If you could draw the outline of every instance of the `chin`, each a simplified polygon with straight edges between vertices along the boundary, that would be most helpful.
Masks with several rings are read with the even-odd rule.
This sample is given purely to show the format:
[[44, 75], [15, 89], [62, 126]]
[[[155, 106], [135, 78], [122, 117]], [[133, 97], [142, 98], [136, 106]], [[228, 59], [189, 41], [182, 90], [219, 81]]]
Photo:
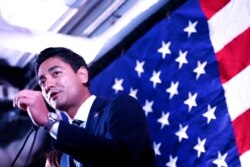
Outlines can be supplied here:
[[58, 103], [54, 105], [54, 108], [61, 111], [65, 111], [65, 105], [64, 104], [60, 104]]

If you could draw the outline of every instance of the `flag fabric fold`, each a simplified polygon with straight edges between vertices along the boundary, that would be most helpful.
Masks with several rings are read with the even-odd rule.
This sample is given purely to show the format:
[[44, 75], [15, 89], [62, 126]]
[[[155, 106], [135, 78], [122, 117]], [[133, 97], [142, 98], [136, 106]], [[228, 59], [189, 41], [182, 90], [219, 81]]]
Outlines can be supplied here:
[[[230, 17], [234, 11], [238, 12], [239, 3], [247, 3], [247, 1], [222, 1], [214, 8], [205, 0], [188, 0], [169, 15], [154, 26], [131, 46], [127, 51], [91, 80], [91, 91], [98, 96], [113, 97], [122, 94], [128, 94], [136, 98], [142, 106], [148, 121], [148, 126], [152, 139], [157, 160], [157, 166], [161, 167], [166, 166], [170, 167], [183, 166], [197, 166], [208, 167], [212, 166], [223, 167], [231, 166], [233, 167], [249, 165], [250, 134], [246, 131], [250, 123], [248, 95], [250, 95], [249, 80], [249, 52], [246, 48], [250, 38], [248, 22], [241, 26], [241, 22], [232, 23], [234, 31], [230, 34], [228, 30], [225, 35], [230, 35], [224, 38], [216, 33], [224, 32], [218, 28], [225, 28], [223, 24], [230, 25], [226, 20], [232, 21]], [[242, 11], [246, 20], [250, 20], [246, 11]], [[217, 22], [223, 16], [226, 21]], [[250, 8], [245, 7], [249, 14]], [[239, 43], [243, 44], [241, 51]], [[240, 26], [239, 30], [234, 26]], [[232, 13], [228, 14], [230, 8]], [[228, 15], [223, 14], [225, 11]]]

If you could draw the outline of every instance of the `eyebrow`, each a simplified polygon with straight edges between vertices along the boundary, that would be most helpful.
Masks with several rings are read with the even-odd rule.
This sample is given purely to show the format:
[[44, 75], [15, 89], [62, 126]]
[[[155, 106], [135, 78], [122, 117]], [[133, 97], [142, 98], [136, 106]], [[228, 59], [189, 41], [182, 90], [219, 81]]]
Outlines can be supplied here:
[[[56, 65], [51, 67], [48, 69], [48, 72], [50, 72], [57, 68], [62, 68], [60, 66]], [[38, 77], [38, 81], [44, 78], [44, 75], [42, 75]]]

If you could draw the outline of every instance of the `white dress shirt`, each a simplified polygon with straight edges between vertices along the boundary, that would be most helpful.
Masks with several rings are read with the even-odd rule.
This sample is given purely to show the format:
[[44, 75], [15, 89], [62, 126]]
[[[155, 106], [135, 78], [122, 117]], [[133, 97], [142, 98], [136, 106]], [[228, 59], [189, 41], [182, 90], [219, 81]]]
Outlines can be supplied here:
[[[79, 120], [84, 122], [83, 126], [85, 129], [87, 121], [90, 110], [91, 107], [96, 97], [95, 95], [92, 95], [84, 101], [78, 110], [74, 118], [72, 119], [65, 113], [68, 117], [70, 123], [72, 123], [73, 120]], [[58, 128], [59, 126], [59, 122], [56, 122], [52, 127], [50, 131], [50, 135], [55, 139], [57, 139]]]

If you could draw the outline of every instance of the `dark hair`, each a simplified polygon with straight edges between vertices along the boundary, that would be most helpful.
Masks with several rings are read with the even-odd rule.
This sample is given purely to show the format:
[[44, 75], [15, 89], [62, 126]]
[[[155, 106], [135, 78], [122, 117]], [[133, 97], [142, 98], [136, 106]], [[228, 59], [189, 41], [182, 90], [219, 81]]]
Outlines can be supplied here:
[[34, 68], [36, 76], [38, 74], [38, 70], [40, 66], [43, 62], [49, 58], [53, 57], [57, 57], [59, 58], [66, 63], [70, 65], [75, 72], [77, 72], [78, 69], [83, 66], [84, 67], [88, 70], [88, 67], [85, 61], [82, 56], [81, 56], [69, 49], [62, 47], [49, 47], [40, 52], [40, 54], [35, 58], [34, 63]]

